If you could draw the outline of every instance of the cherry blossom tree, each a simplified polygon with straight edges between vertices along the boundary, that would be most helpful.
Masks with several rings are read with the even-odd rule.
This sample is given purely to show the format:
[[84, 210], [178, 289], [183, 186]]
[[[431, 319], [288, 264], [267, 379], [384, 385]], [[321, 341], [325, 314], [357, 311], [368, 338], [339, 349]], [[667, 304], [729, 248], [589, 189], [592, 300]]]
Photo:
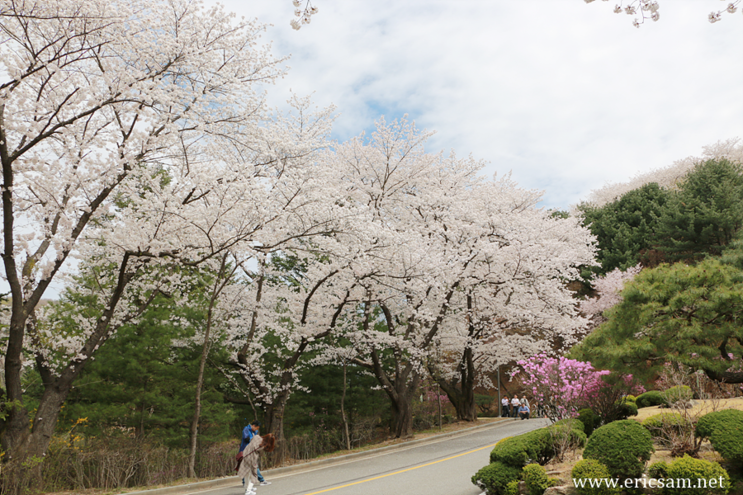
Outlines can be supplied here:
[[295, 7], [294, 14], [296, 18], [289, 22], [293, 29], [297, 30], [301, 29], [302, 25], [311, 23], [311, 17], [318, 12], [317, 7], [312, 4], [310, 0], [292, 0], [293, 6]]
[[[357, 139], [337, 148], [336, 153], [350, 167], [343, 179], [351, 185], [348, 192], [370, 207], [378, 229], [374, 231], [376, 250], [372, 261], [376, 266], [362, 284], [366, 292], [359, 323], [345, 333], [360, 354], [353, 362], [372, 371], [393, 404], [393, 432], [397, 437], [410, 434], [412, 423], [410, 400], [416, 390], [439, 335], [454, 325], [466, 328], [467, 294], [483, 298], [483, 314], [495, 314], [502, 320], [528, 328], [569, 335], [580, 324], [572, 297], [564, 288], [564, 281], [577, 276], [577, 266], [594, 262], [590, 234], [574, 219], [559, 219], [536, 207], [540, 194], [518, 188], [508, 177], [486, 181], [477, 175], [483, 164], [474, 160], [426, 153], [423, 147], [426, 136], [404, 121], [390, 124], [381, 121], [368, 143]], [[470, 376], [463, 392], [472, 396]]]
[[[253, 21], [238, 21], [219, 7], [208, 8], [186, 1], [128, 0], [117, 2], [70, 0], [48, 0], [24, 2], [0, 1], [1, 55], [4, 67], [0, 89], [0, 157], [3, 173], [3, 264], [12, 299], [5, 362], [5, 392], [10, 414], [2, 426], [2, 445], [12, 461], [44, 456], [61, 406], [75, 378], [117, 326], [136, 317], [158, 293], [178, 294], [179, 266], [197, 266], [239, 245], [258, 253], [257, 247], [325, 231], [325, 221], [315, 222], [318, 198], [299, 194], [317, 179], [307, 165], [313, 152], [324, 146], [329, 124], [327, 111], [313, 117], [304, 100], [293, 99], [297, 112], [289, 117], [268, 115], [258, 84], [269, 83], [283, 72], [259, 39], [264, 27]], [[61, 275], [72, 257], [81, 257], [92, 274], [106, 273], [99, 284], [86, 288], [99, 309], [89, 319], [79, 315], [76, 335], [59, 335], [39, 311], [39, 303], [52, 282]], [[44, 391], [32, 421], [24, 405], [21, 379], [29, 352], [43, 379]]]
[[[625, 14], [635, 16], [632, 22], [634, 26], [639, 28], [646, 20], [658, 21], [660, 18], [660, 5], [658, 1], [654, 0], [618, 0], [612, 11], [617, 14]], [[726, 13], [731, 14], [736, 13], [742, 0], [733, 0], [728, 2], [725, 9], [721, 10], [713, 10], [708, 16], [709, 22], [714, 23], [722, 20], [722, 15]], [[591, 3], [595, 0], [583, 0], [587, 3]]]
[[712, 160], [726, 159], [735, 163], [743, 163], [743, 143], [741, 139], [736, 138], [717, 142], [704, 147], [700, 156], [691, 156], [676, 161], [671, 165], [640, 174], [625, 183], [611, 183], [591, 192], [585, 202], [594, 207], [600, 207], [616, 200], [628, 192], [654, 182], [663, 188], [672, 189], [678, 189], [678, 185], [689, 172], [699, 163]]
[[623, 290], [625, 283], [631, 281], [641, 271], [642, 267], [638, 265], [623, 271], [617, 268], [603, 276], [598, 277], [593, 283], [596, 294], [596, 297], [586, 299], [580, 302], [580, 309], [585, 315], [591, 319], [591, 326], [594, 328], [607, 319], [603, 316], [604, 312], [617, 305], [622, 301], [621, 291]]

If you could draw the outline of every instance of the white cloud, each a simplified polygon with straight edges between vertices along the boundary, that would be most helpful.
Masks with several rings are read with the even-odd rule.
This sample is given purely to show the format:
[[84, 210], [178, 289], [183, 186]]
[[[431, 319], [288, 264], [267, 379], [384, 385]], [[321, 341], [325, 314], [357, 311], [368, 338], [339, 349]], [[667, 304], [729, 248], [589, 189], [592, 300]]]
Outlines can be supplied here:
[[292, 54], [289, 74], [271, 94], [273, 104], [280, 104], [290, 88], [302, 94], [314, 92], [318, 105], [336, 104], [340, 113], [335, 129], [336, 138], [345, 139], [371, 127], [381, 112], [392, 118], [407, 112], [419, 127], [438, 131], [430, 142], [431, 151], [454, 149], [461, 155], [472, 154], [491, 163], [487, 171], [502, 173], [510, 171], [522, 186], [544, 189], [546, 205], [566, 207], [608, 181], [623, 181], [643, 171], [671, 164], [674, 160], [700, 152], [703, 145], [743, 134], [743, 102], [738, 91], [743, 85], [743, 66], [740, 55], [743, 38], [743, 15], [725, 15], [722, 22], [710, 25], [705, 16], [721, 4], [712, 0], [662, 1], [660, 21], [633, 29], [630, 16], [612, 14], [613, 4], [598, 2], [588, 5], [579, 0], [419, 1], [314, 0], [320, 11], [300, 32], [290, 29], [293, 7], [289, 0], [226, 1], [227, 9], [274, 24], [267, 34], [278, 54]]

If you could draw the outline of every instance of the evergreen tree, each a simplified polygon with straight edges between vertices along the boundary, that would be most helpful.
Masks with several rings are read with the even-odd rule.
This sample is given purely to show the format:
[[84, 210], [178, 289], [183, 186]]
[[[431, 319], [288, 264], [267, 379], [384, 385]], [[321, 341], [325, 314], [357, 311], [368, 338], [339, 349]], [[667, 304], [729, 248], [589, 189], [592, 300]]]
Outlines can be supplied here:
[[[191, 343], [195, 327], [205, 317], [200, 311], [187, 307], [178, 307], [165, 297], [159, 296], [142, 316], [137, 324], [126, 325], [100, 349], [97, 359], [89, 364], [68, 397], [60, 417], [60, 427], [64, 428], [81, 418], [87, 418], [88, 434], [97, 436], [118, 432], [130, 432], [136, 436], [152, 438], [174, 447], [187, 447], [189, 435], [189, 422], [193, 413], [194, 394], [201, 350]], [[237, 415], [232, 406], [225, 403], [220, 390], [224, 379], [212, 369], [206, 368], [200, 438], [202, 442], [220, 441], [230, 437], [230, 424], [235, 421]], [[223, 353], [219, 346], [213, 346], [212, 354]]]
[[724, 159], [706, 161], [697, 165], [687, 174], [678, 191], [669, 202], [661, 218], [658, 233], [659, 248], [666, 253], [666, 258], [670, 260], [698, 260], [709, 254], [717, 256], [732, 240], [743, 225], [743, 166]]
[[656, 241], [656, 232], [659, 227], [659, 220], [672, 193], [655, 183], [649, 183], [635, 190], [629, 191], [615, 201], [597, 208], [586, 202], [578, 207], [584, 217], [584, 223], [597, 238], [599, 250], [597, 258], [601, 266], [593, 268], [594, 273], [603, 275], [617, 268], [623, 271], [643, 261], [643, 254], [650, 250]]
[[677, 263], [644, 270], [622, 290], [623, 300], [605, 314], [609, 320], [600, 326], [572, 351], [573, 357], [591, 362], [596, 366], [648, 377], [668, 363], [679, 363], [704, 372], [713, 379], [730, 383], [743, 383], [743, 330], [739, 321], [743, 321], [743, 271], [735, 266], [723, 263], [718, 259], [709, 258], [695, 265]]

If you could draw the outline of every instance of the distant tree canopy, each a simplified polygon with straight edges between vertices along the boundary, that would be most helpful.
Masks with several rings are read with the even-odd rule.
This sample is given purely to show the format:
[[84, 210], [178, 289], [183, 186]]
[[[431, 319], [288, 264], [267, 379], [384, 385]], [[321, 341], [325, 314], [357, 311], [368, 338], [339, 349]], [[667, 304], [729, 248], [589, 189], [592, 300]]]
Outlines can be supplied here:
[[601, 206], [584, 203], [577, 208], [583, 213], [585, 224], [597, 238], [599, 250], [597, 257], [601, 265], [593, 270], [596, 274], [603, 275], [617, 268], [624, 270], [639, 263], [652, 267], [663, 261], [679, 261], [696, 262], [710, 255], [719, 256], [724, 248], [729, 245], [743, 225], [743, 169], [740, 164], [721, 158], [698, 163], [677, 185], [678, 189], [661, 188], [657, 183], [649, 183], [626, 193], [616, 200]]
[[698, 260], [708, 255], [720, 255], [724, 247], [729, 244], [743, 225], [743, 166], [724, 159], [707, 161], [699, 164], [688, 174], [677, 192], [672, 195], [665, 208], [658, 224], [658, 240], [659, 248], [666, 253], [666, 260]]
[[655, 183], [651, 183], [626, 193], [617, 200], [599, 207], [595, 207], [587, 203], [581, 204], [578, 209], [584, 214], [585, 223], [597, 238], [599, 250], [598, 259], [600, 266], [595, 268], [595, 273], [603, 275], [617, 268], [623, 270], [636, 265], [641, 261], [641, 254], [655, 244], [659, 220], [672, 193]]
[[622, 302], [604, 314], [609, 318], [572, 351], [573, 357], [589, 361], [597, 367], [628, 371], [648, 378], [668, 363], [679, 363], [704, 372], [713, 379], [730, 383], [743, 383], [743, 329], [738, 320], [743, 321], [743, 269], [710, 257], [692, 266], [681, 263], [671, 265], [663, 264], [655, 268], [644, 270], [625, 286]]

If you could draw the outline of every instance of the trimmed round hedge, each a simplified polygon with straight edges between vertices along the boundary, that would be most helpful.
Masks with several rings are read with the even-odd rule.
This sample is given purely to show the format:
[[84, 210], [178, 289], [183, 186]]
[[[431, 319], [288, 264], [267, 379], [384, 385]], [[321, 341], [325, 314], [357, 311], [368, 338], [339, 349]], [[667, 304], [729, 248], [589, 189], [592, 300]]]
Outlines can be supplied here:
[[[726, 470], [721, 467], [718, 463], [690, 457], [686, 455], [682, 458], [677, 458], [665, 467], [665, 482], [667, 486], [669, 481], [675, 482], [673, 487], [666, 486], [663, 493], [674, 495], [707, 495], [718, 494], [723, 495], [728, 493], [730, 486], [730, 478]], [[695, 488], [675, 485], [680, 480], [689, 480]], [[705, 486], [697, 486], [704, 479]]]
[[663, 392], [663, 396], [665, 400], [666, 404], [671, 405], [678, 402], [686, 402], [690, 401], [693, 397], [693, 393], [690, 387], [685, 385], [681, 385], [679, 386], [675, 386], [668, 389]]
[[697, 437], [709, 439], [714, 449], [728, 462], [739, 468], [743, 466], [743, 411], [732, 409], [717, 411], [702, 416], [697, 423], [695, 432]]
[[651, 434], [655, 438], [667, 439], [668, 433], [674, 432], [679, 433], [683, 431], [689, 431], [693, 426], [689, 419], [676, 412], [664, 412], [648, 417], [642, 422], [642, 426], [646, 428]]
[[[576, 484], [576, 490], [579, 495], [615, 495], [620, 493], [619, 487], [612, 487], [607, 484], [612, 478], [610, 471], [604, 464], [594, 459], [584, 459], [576, 463], [572, 470], [571, 475]], [[598, 488], [589, 486], [590, 480], [602, 480], [606, 480]], [[577, 480], [583, 480], [583, 486], [578, 486], [582, 483]]]
[[665, 404], [665, 399], [662, 392], [658, 391], [648, 391], [638, 396], [636, 400], [636, 404], [638, 408], [650, 407], [657, 406]]
[[490, 463], [499, 462], [520, 469], [530, 462], [534, 462], [543, 465], [553, 459], [562, 445], [568, 444], [575, 447], [583, 447], [586, 443], [586, 436], [581, 429], [582, 423], [571, 419], [569, 423], [557, 423], [549, 427], [536, 430], [520, 435], [508, 438], [498, 442], [491, 452], [490, 457]]
[[605, 465], [613, 477], [623, 479], [640, 477], [644, 470], [644, 466], [654, 451], [651, 434], [635, 420], [620, 420], [605, 425], [595, 430], [589, 439], [583, 454], [584, 459], [594, 459]]
[[472, 483], [485, 489], [488, 495], [496, 495], [505, 494], [509, 483], [514, 481], [519, 482], [521, 475], [521, 469], [504, 464], [500, 462], [494, 462], [480, 469], [471, 479]]
[[512, 481], [507, 484], [505, 491], [504, 489], [504, 495], [520, 495], [519, 488], [519, 481]]
[[523, 467], [522, 476], [527, 488], [529, 495], [543, 495], [544, 491], [552, 485], [550, 478], [546, 475], [546, 469], [542, 466], [538, 464], [530, 464]]

